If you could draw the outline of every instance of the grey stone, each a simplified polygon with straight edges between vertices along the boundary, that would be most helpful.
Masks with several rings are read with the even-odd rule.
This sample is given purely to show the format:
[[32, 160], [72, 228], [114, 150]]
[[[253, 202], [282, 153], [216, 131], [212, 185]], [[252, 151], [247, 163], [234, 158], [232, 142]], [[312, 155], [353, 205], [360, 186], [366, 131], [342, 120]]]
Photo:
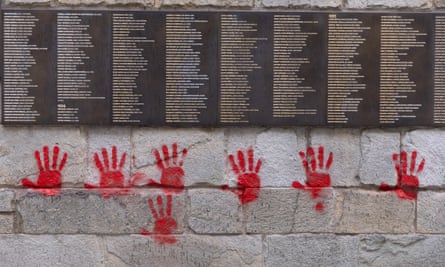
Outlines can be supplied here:
[[137, 5], [151, 7], [153, 6], [155, 1], [153, 0], [56, 0], [61, 4], [66, 5], [70, 5], [74, 6], [79, 5]]
[[63, 153], [68, 153], [68, 158], [66, 164], [62, 172], [62, 182], [65, 184], [83, 184], [85, 177], [87, 151], [86, 136], [77, 128], [66, 126], [62, 128], [58, 127], [44, 127], [37, 126], [33, 127], [0, 127], [0, 167], [0, 184], [15, 185], [21, 185], [21, 180], [26, 177], [35, 182], [39, 174], [38, 166], [34, 155], [36, 150], [40, 151], [42, 161], [43, 159], [42, 147], [46, 145], [49, 147], [51, 163], [52, 159], [54, 145], [58, 145], [60, 149], [58, 163], [60, 163]]
[[445, 0], [434, 0], [434, 5], [438, 8], [444, 8], [445, 6]]
[[188, 193], [190, 200], [190, 204], [188, 216], [188, 223], [190, 228], [197, 233], [242, 233], [242, 215], [240, 203], [237, 196], [231, 192], [224, 191], [217, 189], [190, 189]]
[[335, 212], [336, 204], [335, 191], [331, 188], [324, 188], [319, 192], [319, 196], [317, 198], [313, 198], [311, 192], [306, 190], [298, 190], [297, 205], [292, 232], [302, 233], [306, 232], [319, 233], [325, 233], [334, 231], [336, 216]]
[[49, 0], [4, 0], [4, 2], [6, 5], [11, 4], [25, 4], [29, 5], [33, 4], [38, 5], [48, 5], [52, 2]]
[[326, 129], [318, 128], [311, 131], [310, 138], [311, 145], [315, 150], [317, 156], [318, 154], [317, 147], [324, 146], [324, 160], [323, 164], [326, 164], [326, 161], [330, 152], [333, 152], [333, 162], [331, 167], [328, 171], [331, 177], [331, 182], [332, 186], [354, 186], [359, 185], [359, 178], [358, 178], [361, 159], [360, 142], [360, 130], [356, 129]]
[[12, 214], [0, 214], [0, 234], [10, 233], [14, 233], [14, 215]]
[[262, 266], [263, 261], [261, 240], [261, 236], [219, 236], [197, 235], [184, 235], [176, 236], [177, 240], [176, 244], [167, 244], [161, 245], [155, 242], [152, 238], [141, 236], [132, 235], [130, 236], [108, 236], [104, 238], [106, 247], [105, 266], [147, 266], [147, 264], [155, 266], [242, 266]]
[[342, 1], [340, 0], [257, 0], [258, 4], [257, 5], [265, 7], [308, 7], [333, 8], [337, 8], [342, 6]]
[[265, 242], [265, 266], [268, 267], [278, 266], [282, 267], [291, 266], [337, 266], [341, 267], [352, 266], [356, 266], [357, 258], [358, 237], [354, 236], [344, 236], [328, 234], [319, 234], [315, 235], [309, 234], [302, 234], [300, 235], [271, 235], [266, 237]]
[[[17, 209], [22, 219], [22, 224], [23, 232], [36, 234], [47, 233], [62, 234], [67, 233], [112, 234], [135, 233], [140, 233], [141, 227], [151, 231], [155, 224], [154, 216], [152, 215], [147, 201], [149, 198], [154, 200], [155, 208], [157, 208], [156, 197], [164, 193], [159, 190], [132, 190], [129, 194], [125, 195], [114, 196], [107, 199], [103, 198], [101, 194], [92, 190], [73, 190], [67, 189], [57, 196], [45, 197], [41, 194], [24, 190], [18, 193]], [[177, 229], [174, 233], [181, 233], [184, 227], [185, 199], [184, 193], [179, 195], [173, 195], [172, 208], [172, 217], [177, 221]], [[163, 210], [166, 211], [166, 198], [164, 195], [163, 200]]]
[[361, 182], [365, 184], [379, 185], [383, 182], [393, 185], [397, 182], [397, 174], [394, 168], [392, 157], [394, 153], [400, 153], [400, 134], [396, 132], [388, 132], [381, 130], [376, 130], [366, 130], [362, 133], [361, 140], [361, 146], [362, 160], [359, 174]]
[[288, 129], [273, 128], [258, 134], [256, 138], [255, 157], [257, 159], [261, 158], [262, 162], [262, 166], [260, 171], [261, 185], [263, 187], [290, 187], [294, 180], [305, 180], [305, 173], [302, 167], [298, 152], [306, 149], [306, 141], [304, 128], [300, 128], [296, 130]]
[[161, 2], [161, 6], [203, 6], [224, 7], [249, 7], [253, 6], [253, 0], [242, 0], [238, 1], [234, 0], [160, 0]]
[[294, 219], [297, 203], [296, 201], [298, 193], [296, 189], [271, 189], [261, 188], [258, 199], [245, 205], [245, 208], [247, 216], [247, 233], [290, 233], [294, 224]]
[[5, 189], [1, 189], [0, 192], [0, 212], [9, 212], [14, 211], [13, 203], [12, 203], [15, 197], [15, 194], [13, 190]]
[[360, 241], [359, 262], [360, 266], [415, 266], [424, 267], [437, 266], [435, 267], [443, 266], [445, 261], [445, 246], [443, 246], [445, 240], [445, 236], [441, 235], [416, 235], [365, 235], [360, 237]]
[[347, 0], [347, 8], [359, 9], [370, 8], [382, 8], [380, 7], [389, 8], [431, 8], [433, 3], [429, 0], [373, 0]]
[[1, 266], [25, 267], [32, 266], [81, 266], [90, 267], [103, 266], [103, 254], [100, 243], [96, 236], [78, 235], [0, 235], [0, 249]]
[[347, 233], [406, 233], [414, 231], [415, 207], [415, 202], [410, 200], [401, 199], [393, 192], [378, 192], [355, 189], [349, 189], [347, 190], [337, 190], [336, 194], [337, 198], [337, 207], [336, 211], [337, 217], [337, 228], [336, 232]]
[[159, 182], [162, 172], [155, 164], [156, 160], [152, 150], [159, 149], [162, 159], [162, 145], [167, 145], [171, 156], [172, 150], [172, 144], [177, 143], [179, 152], [186, 147], [189, 151], [183, 160], [184, 180], [186, 186], [197, 184], [203, 184], [222, 185], [225, 165], [225, 155], [223, 130], [195, 129], [191, 128], [187, 129], [156, 129], [140, 128], [133, 131], [133, 136], [134, 166], [133, 173], [137, 172], [144, 173], [146, 177], [140, 181], [141, 186], [150, 179], [152, 179]]
[[[99, 128], [92, 128], [88, 129], [88, 168], [86, 182], [93, 185], [99, 185], [101, 175], [99, 170], [94, 161], [94, 155], [96, 152], [102, 165], [107, 172], [104, 162], [104, 159], [101, 151], [104, 147], [107, 152], [108, 156], [107, 158], [110, 166], [109, 171], [115, 171], [119, 170], [119, 163], [123, 154], [126, 153], [126, 159], [124, 167], [120, 171], [125, 176], [125, 185], [130, 185], [131, 175], [130, 176], [131, 154], [131, 141], [130, 143], [131, 132], [131, 128], [122, 128], [103, 127]], [[113, 168], [112, 151], [114, 145], [117, 149], [117, 154], [116, 162], [117, 168]]]
[[417, 210], [417, 231], [423, 233], [445, 233], [445, 193], [441, 192], [436, 192], [427, 191], [418, 193]]
[[425, 159], [425, 164], [424, 169], [421, 173], [417, 175], [419, 180], [420, 186], [441, 186], [445, 185], [445, 143], [440, 141], [445, 135], [445, 131], [437, 129], [423, 129], [421, 130], [416, 130], [408, 132], [402, 137], [402, 149], [408, 152], [409, 162], [408, 160], [409, 165], [411, 161], [411, 152], [417, 151], [418, 154], [416, 162], [416, 171], [421, 161], [422, 158]]

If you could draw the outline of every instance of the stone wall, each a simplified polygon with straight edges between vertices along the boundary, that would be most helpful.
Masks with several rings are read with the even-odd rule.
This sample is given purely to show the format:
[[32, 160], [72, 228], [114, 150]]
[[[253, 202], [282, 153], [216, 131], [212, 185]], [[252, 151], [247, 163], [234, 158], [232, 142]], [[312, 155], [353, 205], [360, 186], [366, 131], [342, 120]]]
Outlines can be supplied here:
[[[49, 127], [1, 127], [0, 134], [0, 266], [351, 266], [444, 266], [445, 260], [445, 132], [442, 128], [268, 128], [242, 127], [207, 129], [203, 128], [99, 127], [75, 126]], [[441, 11], [445, 4], [444, 0], [293, 0], [58, 0], [2, 0], [3, 6], [90, 8], [202, 9], [219, 10], [235, 9], [250, 10], [396, 10]], [[22, 179], [27, 177], [33, 183], [57, 177], [64, 153], [68, 153], [66, 163], [60, 171], [63, 181], [62, 190], [25, 188]], [[395, 168], [398, 164], [406, 185], [419, 178], [418, 195], [408, 187], [381, 189], [381, 183], [395, 185], [398, 178]], [[312, 183], [308, 177], [330, 176], [330, 184], [320, 189], [294, 188]], [[260, 188], [236, 189], [239, 178], [246, 180], [249, 186], [260, 180]], [[92, 187], [99, 187], [107, 182], [122, 188], [85, 188], [85, 182]], [[310, 148], [314, 149], [315, 171], [319, 176], [313, 174]], [[54, 146], [61, 150], [55, 161]], [[308, 166], [307, 178], [303, 162], [306, 158]], [[404, 161], [409, 171], [403, 175]], [[327, 162], [332, 151], [332, 165]], [[177, 186], [175, 191], [164, 184]], [[171, 159], [176, 150], [177, 160]]]

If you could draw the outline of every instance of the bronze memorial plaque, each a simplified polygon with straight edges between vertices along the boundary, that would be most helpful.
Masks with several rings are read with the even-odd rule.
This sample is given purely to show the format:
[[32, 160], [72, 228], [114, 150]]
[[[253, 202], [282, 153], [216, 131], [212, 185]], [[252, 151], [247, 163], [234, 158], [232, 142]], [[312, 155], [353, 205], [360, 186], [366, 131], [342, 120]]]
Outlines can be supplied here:
[[82, 10], [31, 9], [2, 9], [1, 34], [2, 123], [6, 125], [52, 125], [65, 124], [84, 125], [199, 126], [209, 127], [226, 126], [338, 126], [342, 127], [391, 126], [445, 126], [445, 15], [438, 13], [383, 12], [355, 12], [188, 11]]

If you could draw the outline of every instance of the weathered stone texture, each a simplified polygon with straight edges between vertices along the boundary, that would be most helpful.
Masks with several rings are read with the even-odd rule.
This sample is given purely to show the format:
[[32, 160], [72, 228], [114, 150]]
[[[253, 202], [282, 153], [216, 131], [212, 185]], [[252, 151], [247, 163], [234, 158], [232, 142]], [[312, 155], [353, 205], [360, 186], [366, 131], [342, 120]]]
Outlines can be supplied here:
[[232, 0], [160, 0], [161, 7], [162, 6], [193, 6], [200, 7], [198, 6], [217, 7], [249, 7], [253, 6], [253, 0], [238, 0], [240, 1]]
[[12, 214], [0, 214], [0, 234], [10, 233], [14, 233], [14, 215]]
[[274, 235], [267, 236], [265, 240], [265, 266], [268, 267], [278, 266], [282, 267], [293, 266], [336, 266], [341, 267], [356, 266], [357, 256], [358, 238], [354, 236], [322, 235], [300, 234], [302, 235], [288, 235], [284, 236]]
[[225, 266], [263, 266], [261, 236], [218, 236], [196, 235], [184, 235], [176, 236], [177, 243], [161, 246], [149, 237], [131, 235], [133, 236], [112, 236], [104, 238], [106, 249], [105, 266], [146, 266], [151, 263], [154, 266]]
[[167, 145], [170, 157], [172, 154], [172, 144], [177, 143], [179, 152], [186, 148], [189, 150], [183, 161], [183, 169], [185, 174], [184, 181], [186, 186], [197, 184], [201, 184], [222, 185], [225, 166], [225, 161], [224, 136], [222, 130], [186, 129], [165, 129], [161, 128], [155, 129], [142, 128], [133, 130], [133, 145], [134, 167], [133, 172], [140, 172], [145, 174], [146, 178], [139, 181], [141, 185], [146, 184], [149, 178], [159, 182], [162, 172], [156, 165], [156, 160], [152, 150], [159, 149], [163, 160], [162, 151], [162, 146]]
[[247, 233], [290, 233], [292, 230], [296, 210], [297, 198], [298, 193], [296, 189], [268, 189], [262, 188], [260, 192], [259, 197], [256, 201], [249, 203], [245, 206], [247, 217]]
[[359, 262], [360, 266], [411, 266], [428, 267], [433, 266], [438, 267], [443, 265], [445, 261], [445, 246], [443, 245], [445, 241], [445, 236], [427, 235], [366, 235], [360, 237], [360, 241]]
[[310, 7], [331, 8], [338, 8], [342, 6], [342, 0], [256, 0], [257, 4], [255, 5], [266, 7]]
[[445, 142], [441, 141], [445, 135], [445, 131], [437, 129], [424, 129], [420, 130], [416, 130], [408, 132], [402, 137], [402, 149], [408, 152], [409, 159], [408, 163], [411, 163], [411, 152], [417, 151], [416, 170], [417, 170], [422, 158], [425, 159], [425, 166], [423, 171], [418, 175], [420, 186], [441, 186], [445, 185]]
[[359, 174], [361, 182], [365, 184], [379, 185], [383, 182], [393, 185], [397, 182], [397, 176], [392, 158], [394, 153], [400, 153], [400, 133], [396, 132], [388, 132], [381, 130], [366, 130], [362, 133], [361, 140], [361, 154], [362, 160]]
[[75, 6], [78, 5], [93, 5], [91, 6], [100, 5], [138, 5], [143, 6], [150, 7], [154, 6], [155, 2], [155, 0], [57, 0], [60, 4], [65, 5]]
[[62, 171], [63, 184], [83, 184], [86, 172], [87, 145], [86, 140], [86, 136], [79, 128], [69, 127], [58, 128], [54, 127], [0, 127], [0, 136], [2, 136], [0, 143], [0, 184], [17, 185], [21, 185], [21, 180], [26, 177], [36, 182], [39, 172], [38, 166], [34, 155], [36, 150], [40, 151], [42, 161], [43, 159], [42, 147], [46, 145], [49, 147], [51, 163], [52, 166], [53, 145], [58, 145], [60, 149], [58, 164], [60, 163], [63, 153], [68, 153], [67, 163]]
[[335, 210], [336, 204], [335, 191], [331, 188], [325, 188], [319, 192], [319, 197], [313, 199], [311, 191], [298, 190], [297, 207], [295, 214], [293, 229], [292, 231], [298, 233], [310, 232], [315, 233], [320, 233], [333, 232], [335, 228], [335, 219], [336, 221]]
[[[156, 221], [150, 211], [147, 200], [151, 197], [154, 201], [157, 210], [156, 197], [164, 194], [159, 190], [134, 190], [127, 195], [115, 196], [105, 200], [100, 194], [87, 190], [67, 190], [62, 191], [59, 196], [45, 197], [40, 194], [24, 190], [20, 192], [17, 198], [17, 208], [22, 220], [23, 233], [51, 233], [58, 234], [75, 233], [108, 234], [139, 233], [142, 227], [150, 231], [153, 227]], [[180, 195], [173, 195], [172, 208], [172, 216], [176, 221], [178, 225], [177, 229], [174, 233], [179, 233], [183, 231], [184, 225], [183, 221], [185, 210], [185, 197], [183, 193]], [[166, 198], [163, 196], [163, 210], [166, 211]]]
[[310, 144], [315, 150], [317, 156], [318, 154], [317, 147], [324, 146], [324, 160], [323, 165], [325, 166], [329, 153], [333, 152], [333, 163], [331, 167], [328, 171], [331, 177], [331, 182], [332, 186], [354, 186], [359, 185], [359, 179], [358, 177], [361, 159], [360, 142], [360, 129], [315, 129], [311, 131], [310, 138]]
[[419, 192], [418, 196], [417, 209], [417, 231], [423, 233], [445, 233], [445, 193], [437, 192], [426, 191], [424, 192]]
[[260, 171], [261, 185], [263, 187], [290, 187], [293, 181], [297, 180], [304, 181], [305, 179], [305, 173], [302, 167], [298, 152], [306, 149], [306, 141], [304, 128], [296, 130], [292, 129], [283, 129], [273, 128], [260, 133], [256, 136], [255, 156], [256, 160], [261, 158], [263, 164]]
[[415, 201], [401, 199], [393, 192], [378, 192], [355, 189], [348, 189], [346, 190], [337, 190], [337, 206], [336, 210], [337, 220], [337, 232], [346, 233], [406, 233], [414, 231], [415, 205]]
[[0, 212], [9, 212], [14, 211], [13, 202], [13, 201], [15, 197], [15, 193], [13, 190], [9, 189], [1, 189], [0, 192]]
[[103, 252], [97, 238], [93, 236], [79, 235], [0, 235], [0, 249], [1, 266], [8, 266], [22, 267], [35, 266], [76, 266], [95, 267], [102, 266], [103, 260]]
[[432, 8], [432, 1], [430, 0], [373, 0], [347, 0], [346, 8], [351, 8], [357, 9], [374, 8], [382, 8], [380, 7], [389, 8]]
[[237, 196], [231, 192], [214, 189], [190, 189], [188, 193], [190, 200], [190, 204], [188, 216], [188, 222], [190, 229], [197, 233], [241, 233], [243, 230], [241, 206]]

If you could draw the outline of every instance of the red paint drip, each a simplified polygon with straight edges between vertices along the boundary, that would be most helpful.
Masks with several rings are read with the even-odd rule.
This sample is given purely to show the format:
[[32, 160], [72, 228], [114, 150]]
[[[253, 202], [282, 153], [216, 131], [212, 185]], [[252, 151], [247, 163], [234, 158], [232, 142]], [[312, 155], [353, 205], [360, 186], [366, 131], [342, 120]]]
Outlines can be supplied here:
[[151, 232], [145, 229], [146, 228], [141, 228], [140, 233], [151, 237], [160, 244], [172, 244], [177, 242], [177, 240], [172, 234], [177, 228], [177, 223], [175, 219], [171, 216], [172, 210], [172, 196], [167, 194], [167, 204], [164, 210], [163, 204], [163, 200], [161, 196], [157, 196], [157, 209], [152, 199], [149, 199], [148, 202], [151, 213], [155, 220], [155, 224]]
[[393, 154], [393, 159], [397, 176], [397, 183], [395, 186], [391, 186], [383, 182], [380, 186], [380, 190], [385, 191], [393, 191], [402, 199], [413, 200], [417, 198], [417, 193], [419, 185], [418, 175], [423, 171], [425, 163], [425, 159], [422, 159], [418, 166], [416, 171], [416, 166], [417, 152], [413, 151], [411, 154], [410, 163], [408, 169], [408, 154], [406, 151], [402, 151], [399, 156], [398, 154]]
[[262, 165], [262, 161], [259, 159], [255, 165], [254, 152], [252, 148], [247, 149], [247, 165], [246, 162], [245, 155], [242, 150], [238, 150], [237, 155], [237, 163], [233, 154], [229, 155], [228, 159], [233, 171], [237, 176], [237, 189], [229, 189], [228, 185], [223, 185], [221, 190], [228, 190], [232, 192], [237, 195], [240, 201], [243, 205], [253, 201], [257, 199], [259, 194], [260, 188], [260, 178], [258, 174]]
[[154, 148], [153, 153], [156, 159], [156, 164], [158, 168], [161, 172], [161, 177], [159, 182], [149, 178], [148, 185], [151, 186], [159, 186], [166, 193], [179, 193], [183, 191], [184, 187], [184, 178], [185, 174], [183, 168], [183, 161], [187, 154], [188, 150], [184, 148], [179, 155], [178, 152], [178, 147], [175, 142], [172, 146], [172, 156], [169, 155], [169, 150], [167, 145], [163, 145], [162, 148], [163, 158], [158, 150]]
[[99, 184], [97, 185], [86, 183], [84, 185], [85, 188], [92, 189], [99, 188], [103, 197], [108, 198], [113, 195], [122, 194], [127, 194], [130, 190], [126, 188], [130, 186], [127, 181], [122, 171], [125, 165], [127, 153], [123, 152], [118, 162], [117, 148], [113, 145], [111, 156], [111, 164], [110, 166], [109, 156], [107, 150], [104, 148], [101, 149], [102, 160], [97, 152], [94, 153], [94, 163], [100, 174], [99, 180]]
[[[317, 199], [320, 195], [322, 189], [330, 186], [331, 182], [331, 178], [329, 172], [329, 170], [333, 162], [333, 154], [334, 153], [330, 152], [327, 159], [325, 164], [324, 155], [324, 147], [320, 146], [318, 149], [318, 154], [316, 157], [314, 149], [315, 148], [309, 147], [306, 152], [300, 150], [299, 155], [302, 161], [302, 164], [306, 174], [306, 180], [304, 185], [297, 181], [292, 182], [292, 186], [297, 189], [306, 190], [310, 192], [313, 199]], [[315, 207], [316, 211], [321, 211], [325, 208], [322, 203], [318, 202]]]
[[36, 192], [42, 193], [46, 196], [52, 196], [60, 194], [61, 190], [62, 180], [62, 175], [61, 173], [66, 163], [68, 157], [67, 153], [64, 153], [61, 160], [58, 165], [58, 156], [60, 150], [58, 146], [53, 146], [53, 150], [52, 165], [50, 162], [49, 150], [48, 146], [44, 146], [43, 149], [43, 162], [39, 151], [35, 151], [35, 157], [39, 170], [39, 175], [36, 182], [34, 182], [27, 178], [22, 179], [22, 185], [25, 187], [34, 188], [35, 193]]

